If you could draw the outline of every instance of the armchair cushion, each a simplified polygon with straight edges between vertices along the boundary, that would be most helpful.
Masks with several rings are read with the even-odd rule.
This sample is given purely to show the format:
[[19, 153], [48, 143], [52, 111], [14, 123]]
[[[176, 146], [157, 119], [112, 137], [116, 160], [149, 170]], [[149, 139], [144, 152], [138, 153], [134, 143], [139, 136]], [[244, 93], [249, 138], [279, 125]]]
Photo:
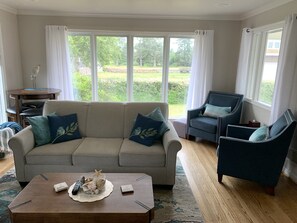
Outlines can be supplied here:
[[278, 134], [287, 126], [287, 122], [285, 116], [281, 116], [272, 126], [270, 130], [270, 137], [276, 136]]
[[255, 130], [249, 138], [249, 141], [253, 141], [256, 142], [266, 140], [269, 136], [269, 130], [267, 126], [263, 126]]
[[206, 104], [205, 107], [204, 116], [215, 117], [215, 118], [225, 116], [231, 112], [231, 107], [225, 107], [217, 106], [209, 104]]
[[223, 107], [230, 106], [232, 112], [234, 108], [235, 108], [238, 103], [238, 96], [234, 96], [230, 94], [231, 95], [222, 94], [218, 94], [218, 93], [216, 94], [211, 94], [209, 97], [208, 103], [214, 105]]
[[190, 126], [197, 129], [200, 129], [207, 132], [212, 133], [216, 133], [217, 129], [217, 119], [210, 117], [201, 116], [190, 120]]

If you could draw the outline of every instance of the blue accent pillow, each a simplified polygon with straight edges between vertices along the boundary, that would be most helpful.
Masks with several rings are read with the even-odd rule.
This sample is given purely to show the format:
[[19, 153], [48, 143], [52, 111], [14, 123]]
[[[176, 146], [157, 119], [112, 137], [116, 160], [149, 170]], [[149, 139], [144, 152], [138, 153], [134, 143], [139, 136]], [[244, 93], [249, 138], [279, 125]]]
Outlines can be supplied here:
[[209, 104], [205, 104], [205, 110], [203, 115], [206, 116], [218, 118], [216, 117], [222, 117], [228, 115], [231, 111], [231, 107], [222, 107]]
[[[51, 142], [51, 138], [49, 125], [48, 118], [47, 116], [34, 116], [32, 117], [28, 117], [29, 124], [32, 126], [32, 131], [34, 136], [35, 142], [35, 146], [39, 146], [47, 144]], [[55, 115], [55, 113], [51, 114], [49, 116]]]
[[164, 122], [154, 120], [145, 116], [138, 114], [138, 115], [129, 138], [131, 140], [147, 146], [152, 146], [155, 140], [157, 139], [160, 128], [163, 123]]
[[48, 116], [50, 131], [51, 139], [51, 143], [58, 143], [67, 141], [81, 138], [81, 137], [78, 126], [77, 115], [75, 114], [69, 114], [71, 115], [59, 116]]
[[167, 125], [166, 122], [166, 121], [162, 113], [160, 108], [158, 107], [156, 108], [150, 113], [145, 116], [148, 117], [157, 121], [161, 121], [163, 122], [160, 129], [158, 134], [157, 137], [157, 138], [161, 138], [164, 134], [166, 132], [170, 130]]
[[268, 139], [269, 135], [269, 128], [267, 126], [263, 126], [255, 130], [249, 138], [249, 141], [257, 142], [262, 141]]

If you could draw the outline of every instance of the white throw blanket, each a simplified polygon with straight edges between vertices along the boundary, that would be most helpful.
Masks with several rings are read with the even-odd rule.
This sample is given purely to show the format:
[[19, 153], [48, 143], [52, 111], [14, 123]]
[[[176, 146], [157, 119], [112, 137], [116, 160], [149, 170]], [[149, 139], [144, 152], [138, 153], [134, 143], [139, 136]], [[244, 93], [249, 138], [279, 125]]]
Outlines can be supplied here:
[[3, 128], [5, 129], [0, 129], [0, 151], [2, 151], [3, 153], [3, 151], [7, 153], [11, 151], [8, 144], [9, 139], [14, 135], [14, 131], [10, 128]]

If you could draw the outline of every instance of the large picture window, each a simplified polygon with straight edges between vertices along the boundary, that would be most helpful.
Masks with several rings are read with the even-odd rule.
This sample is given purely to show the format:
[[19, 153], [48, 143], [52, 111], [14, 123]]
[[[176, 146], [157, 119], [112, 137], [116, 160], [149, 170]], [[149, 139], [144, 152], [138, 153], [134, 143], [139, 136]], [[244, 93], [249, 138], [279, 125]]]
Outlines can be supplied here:
[[267, 107], [271, 106], [273, 97], [276, 74], [281, 43], [282, 29], [282, 24], [276, 24], [263, 28], [259, 28], [253, 31], [252, 42], [252, 47], [250, 56], [250, 60], [248, 75], [248, 82], [247, 97], [253, 101]]
[[74, 89], [74, 100], [90, 101], [115, 102], [134, 101], [138, 102], [142, 101], [149, 102], [168, 102], [169, 106], [169, 114], [170, 118], [182, 117], [186, 115], [186, 99], [189, 82], [189, 73], [191, 65], [194, 39], [192, 34], [184, 34], [172, 35], [156, 33], [156, 34], [148, 33], [150, 34], [141, 33], [138, 35], [127, 33], [102, 33], [92, 32], [70, 31], [68, 36], [68, 40], [70, 52], [71, 70]]

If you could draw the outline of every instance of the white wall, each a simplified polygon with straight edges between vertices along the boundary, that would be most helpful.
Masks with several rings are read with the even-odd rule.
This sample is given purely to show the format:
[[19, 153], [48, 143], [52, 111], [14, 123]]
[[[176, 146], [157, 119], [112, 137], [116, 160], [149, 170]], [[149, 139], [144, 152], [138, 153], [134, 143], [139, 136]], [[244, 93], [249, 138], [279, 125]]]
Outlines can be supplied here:
[[21, 70], [21, 66], [20, 47], [19, 42], [18, 23], [16, 15], [5, 11], [0, 10], [0, 24], [1, 26], [4, 56], [4, 65], [6, 77], [5, 76], [6, 82], [6, 86], [6, 90], [19, 88], [23, 87], [23, 78]]
[[65, 25], [70, 29], [112, 30], [162, 32], [193, 32], [197, 29], [211, 29], [215, 30], [214, 55], [214, 77], [213, 86], [214, 90], [233, 92], [234, 89], [240, 40], [241, 21], [220, 21], [186, 20], [154, 19], [131, 19], [109, 18], [71, 17], [41, 16], [32, 16], [18, 15], [21, 50], [21, 56], [23, 65], [22, 69], [24, 78], [24, 88], [33, 86], [30, 80], [29, 73], [32, 67], [37, 64], [41, 64], [41, 70], [37, 82], [37, 87], [46, 87], [45, 29], [45, 25]]
[[[278, 22], [285, 20], [286, 16], [293, 13], [297, 13], [297, 1], [294, 1], [287, 4], [277, 8], [247, 19], [242, 22], [242, 27], [249, 27], [253, 28], [262, 26]], [[255, 119], [265, 124], [269, 124], [270, 111], [255, 105], [247, 102], [245, 105], [244, 113], [244, 117], [243, 117], [245, 121]], [[295, 181], [297, 182], [297, 173], [296, 175], [297, 169], [297, 132], [296, 130], [292, 141], [289, 152], [288, 159], [287, 159], [284, 172], [288, 175]], [[297, 88], [293, 95], [290, 108], [297, 119]], [[297, 67], [296, 69], [295, 82], [297, 82]], [[297, 83], [294, 85], [297, 86]]]

